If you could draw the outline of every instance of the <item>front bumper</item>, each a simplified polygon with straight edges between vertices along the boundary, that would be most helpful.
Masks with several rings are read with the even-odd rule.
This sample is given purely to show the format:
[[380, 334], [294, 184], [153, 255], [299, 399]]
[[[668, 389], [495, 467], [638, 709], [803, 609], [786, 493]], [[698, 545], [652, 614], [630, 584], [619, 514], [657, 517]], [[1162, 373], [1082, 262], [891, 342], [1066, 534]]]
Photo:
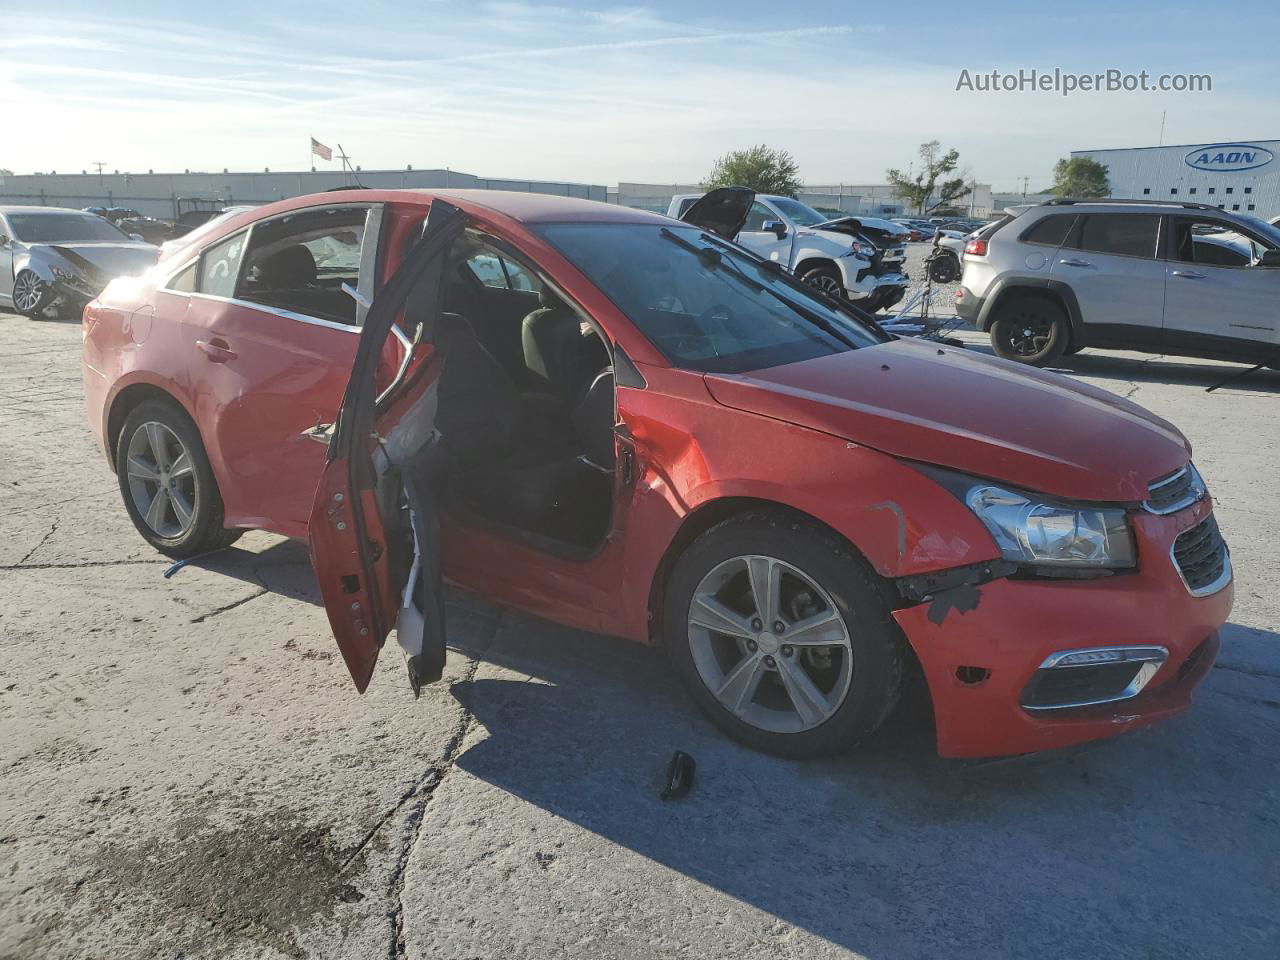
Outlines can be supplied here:
[[868, 273], [860, 277], [856, 274], [846, 277], [845, 286], [849, 300], [860, 300], [869, 297], [885, 288], [899, 288], [905, 290], [910, 279], [905, 275], [900, 273], [889, 273], [878, 276]]
[[[1218, 630], [1228, 618], [1234, 599], [1230, 580], [1213, 594], [1196, 597], [1185, 586], [1169, 554], [1174, 538], [1212, 513], [1207, 497], [1189, 509], [1165, 517], [1141, 512], [1132, 515], [1141, 564], [1137, 572], [1093, 580], [996, 580], [977, 587], [977, 597], [964, 604], [925, 602], [893, 613], [919, 659], [933, 700], [939, 754], [950, 758], [1019, 754], [1063, 747], [1130, 731], [1186, 710], [1194, 688], [1211, 667], [1219, 648]], [[1080, 706], [1038, 710], [1032, 694], [1044, 665], [1059, 653], [1100, 649], [1164, 648], [1168, 655], [1145, 677], [1135, 696], [1082, 699]]]

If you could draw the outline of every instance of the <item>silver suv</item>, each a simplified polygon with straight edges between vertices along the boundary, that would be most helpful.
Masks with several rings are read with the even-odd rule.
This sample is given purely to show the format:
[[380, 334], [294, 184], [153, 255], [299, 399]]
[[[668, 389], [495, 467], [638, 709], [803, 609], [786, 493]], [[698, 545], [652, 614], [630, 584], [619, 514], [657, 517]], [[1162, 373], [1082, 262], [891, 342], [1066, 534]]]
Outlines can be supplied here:
[[966, 246], [961, 287], [956, 294], [956, 313], [990, 335], [996, 355], [1042, 367], [1085, 347], [1107, 347], [1280, 366], [1280, 229], [1253, 217], [1235, 215], [1213, 206], [1191, 203], [1056, 200], [1010, 214], [973, 236]]

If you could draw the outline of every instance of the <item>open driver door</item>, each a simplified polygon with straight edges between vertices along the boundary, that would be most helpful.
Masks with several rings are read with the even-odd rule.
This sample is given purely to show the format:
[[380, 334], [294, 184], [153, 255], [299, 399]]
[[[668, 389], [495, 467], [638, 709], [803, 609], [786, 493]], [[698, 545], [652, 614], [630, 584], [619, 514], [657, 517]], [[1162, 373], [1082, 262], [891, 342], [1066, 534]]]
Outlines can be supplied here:
[[[358, 691], [365, 692], [386, 637], [396, 624], [416, 695], [421, 684], [439, 679], [446, 658], [437, 508], [433, 500], [431, 476], [436, 391], [443, 359], [432, 345], [440, 310], [440, 278], [451, 243], [463, 230], [466, 215], [445, 201], [434, 199], [419, 240], [369, 306], [349, 380], [329, 443], [325, 469], [317, 488], [309, 523], [310, 554], [332, 631]], [[378, 366], [389, 335], [401, 340], [405, 354], [392, 381], [379, 392], [376, 381]]]

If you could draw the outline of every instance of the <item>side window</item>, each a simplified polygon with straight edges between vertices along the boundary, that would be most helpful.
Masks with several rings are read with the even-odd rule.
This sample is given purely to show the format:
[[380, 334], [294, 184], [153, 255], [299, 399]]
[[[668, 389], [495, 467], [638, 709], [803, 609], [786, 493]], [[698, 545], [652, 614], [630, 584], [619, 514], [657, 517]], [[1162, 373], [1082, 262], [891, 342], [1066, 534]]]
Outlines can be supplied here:
[[760, 202], [755, 202], [750, 209], [748, 216], [742, 228], [742, 232], [763, 232], [765, 222], [781, 220], [780, 216]]
[[1237, 267], [1247, 267], [1252, 265], [1262, 249], [1253, 238], [1240, 233], [1231, 224], [1205, 219], [1200, 220], [1189, 217], [1174, 218], [1173, 229], [1173, 244], [1171, 248], [1170, 259], [1180, 262], [1214, 266]]
[[467, 265], [484, 286], [528, 292], [537, 292], [541, 286], [522, 266], [492, 252], [483, 251], [474, 254], [465, 261]]
[[521, 265], [499, 254], [487, 246], [472, 253], [465, 261], [467, 267], [485, 287], [535, 293], [541, 289], [541, 283]]
[[199, 262], [199, 291], [209, 295], [231, 298], [235, 295], [236, 283], [243, 257], [246, 235], [241, 233], [208, 248], [203, 254]]
[[235, 295], [239, 299], [295, 313], [349, 325], [358, 324], [357, 301], [343, 289], [343, 283], [360, 290], [367, 220], [370, 212], [367, 207], [307, 208], [304, 210], [255, 225], [245, 255], [245, 266]]
[[165, 284], [164, 289], [181, 293], [193, 293], [196, 288], [196, 277], [199, 261], [192, 263], [174, 276]]
[[1159, 216], [1144, 214], [1094, 214], [1085, 217], [1076, 246], [1080, 250], [1108, 254], [1149, 258], [1155, 258], [1159, 224]]
[[1023, 242], [1059, 247], [1064, 243], [1076, 219], [1074, 214], [1059, 214], [1048, 216], [1031, 226], [1021, 237]]

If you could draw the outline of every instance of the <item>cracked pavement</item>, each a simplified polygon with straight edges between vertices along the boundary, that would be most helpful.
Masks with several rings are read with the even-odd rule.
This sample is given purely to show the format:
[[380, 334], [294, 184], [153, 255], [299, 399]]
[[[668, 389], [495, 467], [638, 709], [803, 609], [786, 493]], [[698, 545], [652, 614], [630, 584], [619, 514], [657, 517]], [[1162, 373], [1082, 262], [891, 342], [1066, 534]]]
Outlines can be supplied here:
[[[0, 663], [0, 959], [386, 958], [949, 957], [1268, 958], [1280, 956], [1280, 636], [1280, 477], [1280, 374], [1262, 373], [1208, 395], [1202, 390], [1238, 367], [1090, 350], [1070, 359], [1070, 371], [1171, 418], [1191, 437], [1237, 567], [1237, 603], [1219, 661], [1187, 716], [1092, 748], [1018, 759], [963, 763], [936, 760], [920, 727], [901, 715], [859, 755], [822, 763], [789, 763], [738, 749], [700, 718], [656, 653], [618, 641], [560, 629], [458, 594], [449, 601], [451, 651], [444, 680], [413, 700], [395, 644], [387, 648], [367, 695], [356, 696], [329, 633], [303, 547], [259, 532], [164, 579], [167, 563], [136, 536], [83, 419], [76, 323], [35, 323], [0, 313]], [[697, 782], [683, 802], [656, 799], [673, 748], [697, 758]]]

